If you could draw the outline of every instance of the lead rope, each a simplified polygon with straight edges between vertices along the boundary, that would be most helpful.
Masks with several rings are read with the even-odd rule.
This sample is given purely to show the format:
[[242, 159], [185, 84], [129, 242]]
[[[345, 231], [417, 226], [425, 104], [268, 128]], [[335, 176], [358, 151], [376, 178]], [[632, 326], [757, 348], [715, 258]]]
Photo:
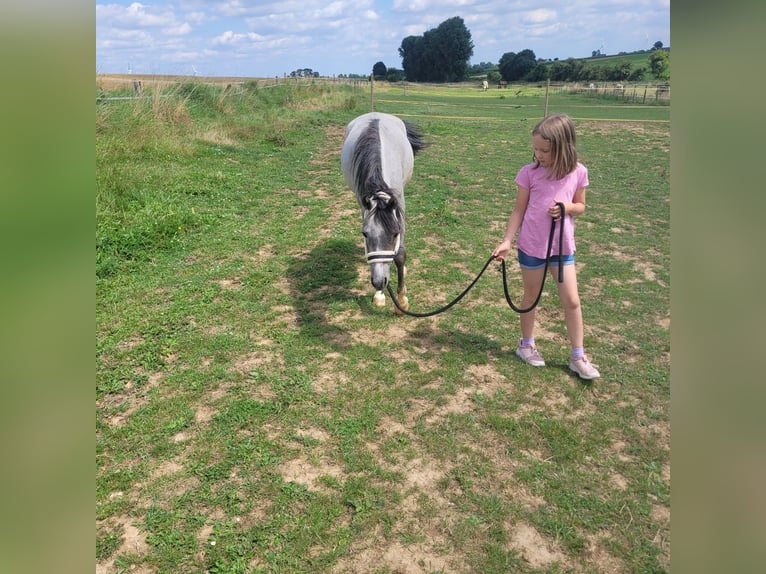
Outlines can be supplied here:
[[[495, 257], [491, 255], [477, 276], [464, 291], [457, 296], [453, 301], [446, 305], [430, 312], [418, 313], [403, 309], [397, 299], [390, 282], [387, 286], [388, 293], [397, 309], [405, 315], [421, 318], [433, 316], [446, 311], [461, 300], [479, 280]], [[505, 260], [501, 260], [504, 295], [509, 306], [516, 312], [521, 314], [529, 312], [537, 306], [544, 288], [555, 233], [556, 221], [552, 219], [543, 277], [538, 295], [532, 305], [525, 309], [520, 309], [513, 304], [508, 291]], [[563, 283], [563, 253], [562, 255], [565, 210], [562, 202], [556, 202], [561, 211], [560, 220], [558, 266], [558, 282]]]

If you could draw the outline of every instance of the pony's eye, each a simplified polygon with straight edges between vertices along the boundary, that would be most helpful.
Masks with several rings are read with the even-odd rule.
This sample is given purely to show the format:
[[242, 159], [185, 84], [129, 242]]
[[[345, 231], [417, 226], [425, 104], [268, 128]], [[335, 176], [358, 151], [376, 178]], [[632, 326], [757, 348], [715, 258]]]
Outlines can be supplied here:
[[363, 231], [361, 232], [364, 237], [367, 238], [367, 234], [368, 236], [367, 232]]

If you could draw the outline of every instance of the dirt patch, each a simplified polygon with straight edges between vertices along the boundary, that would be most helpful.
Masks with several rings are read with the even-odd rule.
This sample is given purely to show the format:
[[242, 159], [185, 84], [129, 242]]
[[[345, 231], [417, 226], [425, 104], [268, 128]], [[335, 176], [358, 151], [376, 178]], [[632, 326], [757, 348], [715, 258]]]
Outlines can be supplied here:
[[[120, 546], [110, 558], [110, 559], [102, 563], [96, 563], [96, 574], [112, 574], [117, 571], [115, 565], [115, 561], [121, 556], [127, 554], [142, 556], [148, 553], [150, 549], [146, 539], [146, 534], [137, 527], [132, 517], [118, 516], [113, 519], [108, 523], [112, 530], [122, 530], [122, 542]], [[150, 571], [145, 568], [141, 567], [137, 569], [131, 569], [131, 573], [144, 574]]]
[[132, 414], [149, 403], [149, 395], [152, 389], [158, 386], [165, 375], [159, 372], [149, 375], [147, 383], [138, 389], [134, 381], [126, 381], [123, 392], [105, 395], [104, 398], [97, 402], [97, 407], [106, 411], [109, 410], [119, 409], [119, 412], [105, 418], [105, 422], [110, 426], [115, 427], [123, 427]]
[[442, 556], [429, 543], [417, 543], [406, 545], [400, 542], [393, 542], [388, 545], [369, 547], [359, 551], [353, 550], [350, 558], [344, 558], [338, 561], [333, 571], [342, 574], [367, 574], [371, 572], [390, 572], [398, 574], [427, 574], [433, 572], [452, 572], [465, 571], [464, 568], [455, 569], [450, 567], [450, 562]]
[[533, 568], [546, 568], [551, 565], [557, 563], [562, 566], [567, 567], [567, 559], [555, 542], [547, 539], [542, 535], [532, 526], [524, 523], [519, 523], [512, 525], [507, 525], [510, 535], [510, 547], [521, 555]]
[[305, 485], [308, 490], [313, 491], [322, 491], [327, 490], [321, 483], [319, 479], [324, 476], [339, 478], [343, 477], [345, 473], [341, 467], [327, 457], [320, 457], [320, 459], [314, 462], [308, 460], [305, 458], [301, 457], [289, 461], [279, 466], [279, 471], [285, 482], [292, 482]]
[[593, 567], [595, 572], [606, 574], [616, 574], [628, 572], [623, 562], [612, 555], [605, 549], [602, 540], [608, 539], [608, 537], [592, 535], [588, 535], [584, 554], [587, 563]]

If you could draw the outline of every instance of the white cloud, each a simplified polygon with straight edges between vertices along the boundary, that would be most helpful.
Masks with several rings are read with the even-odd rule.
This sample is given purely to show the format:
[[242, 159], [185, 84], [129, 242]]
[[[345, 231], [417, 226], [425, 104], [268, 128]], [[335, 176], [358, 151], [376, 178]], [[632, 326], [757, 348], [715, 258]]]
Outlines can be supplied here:
[[267, 37], [253, 32], [243, 33], [234, 33], [233, 31], [229, 30], [211, 40], [213, 45], [227, 46], [227, 45], [231, 46], [244, 43], [248, 41], [256, 43], [268, 41]]
[[119, 27], [155, 27], [168, 26], [174, 24], [176, 20], [174, 13], [170, 9], [162, 7], [160, 8], [149, 7], [137, 2], [135, 2], [127, 6], [113, 4], [103, 5], [97, 5], [96, 10], [97, 22], [106, 20], [109, 24]]
[[238, 43], [245, 38], [245, 34], [235, 34], [233, 31], [229, 30], [216, 37], [212, 41], [213, 45], [233, 45]]
[[207, 18], [206, 14], [202, 12], [191, 12], [185, 16], [186, 21], [191, 22], [195, 24], [200, 24], [204, 22]]
[[556, 18], [557, 14], [555, 11], [547, 9], [538, 9], [524, 13], [522, 20], [523, 22], [533, 24], [538, 24], [543, 23]]
[[192, 27], [187, 23], [189, 22], [184, 22], [183, 24], [166, 28], [163, 29], [163, 33], [173, 36], [181, 36], [189, 34], [192, 30]]

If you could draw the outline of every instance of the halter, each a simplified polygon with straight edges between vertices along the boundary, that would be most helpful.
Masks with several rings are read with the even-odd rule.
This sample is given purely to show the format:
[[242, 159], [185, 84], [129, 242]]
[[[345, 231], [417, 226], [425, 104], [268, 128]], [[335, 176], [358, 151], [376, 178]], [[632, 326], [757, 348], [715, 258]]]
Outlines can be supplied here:
[[368, 264], [379, 263], [391, 263], [399, 250], [400, 246], [400, 234], [396, 234], [396, 242], [393, 250], [382, 250], [367, 252], [367, 245], [365, 239], [365, 253]]

